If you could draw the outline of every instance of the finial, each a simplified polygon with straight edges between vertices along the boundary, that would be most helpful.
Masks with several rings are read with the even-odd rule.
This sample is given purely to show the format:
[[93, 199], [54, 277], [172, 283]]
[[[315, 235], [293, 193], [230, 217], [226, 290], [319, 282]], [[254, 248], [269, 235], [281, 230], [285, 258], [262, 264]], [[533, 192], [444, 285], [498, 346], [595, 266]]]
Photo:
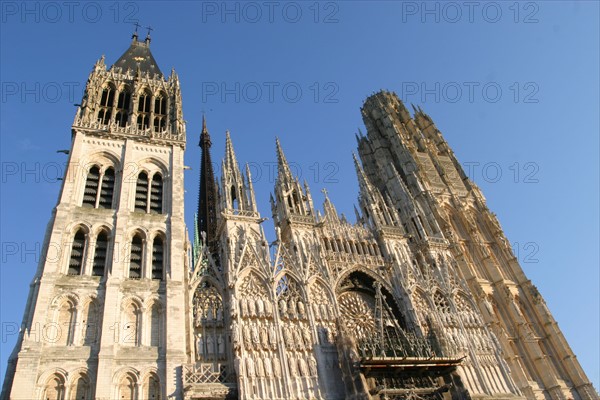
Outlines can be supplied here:
[[205, 114], [203, 111], [202, 118], [202, 133], [207, 132], [207, 128]]
[[132, 39], [137, 40], [138, 36], [138, 29], [141, 25], [137, 21], [134, 23], [133, 24], [135, 27], [134, 33], [132, 35]]
[[150, 43], [151, 39], [150, 34], [153, 29], [151, 26], [147, 26], [146, 29], [148, 30], [147, 35], [145, 39], [145, 41], [148, 45]]
[[321, 191], [324, 195], [326, 200], [328, 200], [328, 190], [325, 188], [324, 187]]

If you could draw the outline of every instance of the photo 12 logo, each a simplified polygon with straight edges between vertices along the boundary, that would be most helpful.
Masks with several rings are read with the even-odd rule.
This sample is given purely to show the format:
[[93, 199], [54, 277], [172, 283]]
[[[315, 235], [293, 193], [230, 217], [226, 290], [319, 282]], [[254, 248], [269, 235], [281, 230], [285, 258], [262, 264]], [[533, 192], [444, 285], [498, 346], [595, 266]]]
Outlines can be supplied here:
[[294, 24], [304, 21], [327, 24], [338, 23], [339, 6], [339, 2], [321, 2], [317, 1], [311, 2], [290, 2], [268, 1], [259, 2], [253, 1], [202, 1], [201, 18], [202, 23], [214, 22], [227, 23], [277, 23], [281, 22]]
[[255, 81], [249, 82], [239, 82], [211, 81], [209, 82], [202, 82], [201, 88], [202, 100], [203, 104], [209, 101], [219, 101], [222, 103], [276, 103], [280, 102], [291, 103], [297, 103], [303, 100], [316, 103], [338, 103], [339, 85], [335, 82], [331, 81], [325, 82], [312, 82], [307, 84], [303, 84], [293, 81], [282, 82], [272, 81], [259, 82]]
[[81, 22], [90, 23], [108, 22], [119, 23], [133, 23], [137, 22], [136, 17], [139, 11], [139, 6], [137, 2], [123, 2], [119, 1], [109, 2], [87, 1], [83, 2], [77, 1], [1, 1], [1, 19], [2, 23], [77, 23]]
[[449, 1], [403, 1], [401, 8], [401, 18], [403, 23], [411, 22], [430, 23], [445, 23], [449, 24], [462, 23], [489, 23], [494, 24], [503, 21], [518, 23], [530, 24], [539, 22], [539, 4], [535, 2], [495, 2], [465, 1], [461, 2]]
[[403, 102], [417, 101], [421, 103], [455, 103], [464, 102], [473, 103], [482, 101], [486, 103], [497, 103], [504, 99], [513, 103], [535, 104], [540, 102], [538, 95], [540, 91], [539, 85], [535, 82], [531, 81], [521, 82], [515, 81], [508, 84], [491, 81], [482, 82], [474, 81], [426, 82], [406, 81], [401, 83], [401, 98]]

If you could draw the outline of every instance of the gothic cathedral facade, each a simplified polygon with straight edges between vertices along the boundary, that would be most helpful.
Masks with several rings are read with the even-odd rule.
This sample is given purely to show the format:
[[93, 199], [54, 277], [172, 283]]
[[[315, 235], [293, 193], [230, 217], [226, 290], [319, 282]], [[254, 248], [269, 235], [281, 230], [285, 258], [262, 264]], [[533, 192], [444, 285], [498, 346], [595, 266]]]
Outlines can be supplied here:
[[481, 191], [468, 177], [430, 117], [419, 108], [411, 115], [394, 93], [381, 92], [368, 97], [361, 110], [367, 134], [358, 134], [358, 155], [353, 158], [360, 190], [354, 224], [339, 215], [326, 192], [322, 212], [314, 208], [310, 188], [293, 175], [279, 141], [275, 142], [279, 170], [270, 204], [277, 240], [269, 244], [257, 206], [249, 167], [241, 170], [228, 132], [220, 181], [214, 176], [210, 152], [211, 138], [204, 118], [200, 141], [202, 154], [198, 208], [191, 243], [184, 219], [184, 155], [186, 136], [179, 79], [174, 70], [165, 77], [150, 52], [150, 37], [140, 42], [136, 33], [128, 50], [108, 69], [102, 57], [93, 68], [73, 124], [69, 163], [58, 200], [47, 228], [42, 257], [31, 286], [17, 344], [9, 362], [2, 390], [2, 399], [432, 399], [484, 399], [595, 400], [599, 398], [534, 285], [526, 278], [494, 214], [489, 211]]

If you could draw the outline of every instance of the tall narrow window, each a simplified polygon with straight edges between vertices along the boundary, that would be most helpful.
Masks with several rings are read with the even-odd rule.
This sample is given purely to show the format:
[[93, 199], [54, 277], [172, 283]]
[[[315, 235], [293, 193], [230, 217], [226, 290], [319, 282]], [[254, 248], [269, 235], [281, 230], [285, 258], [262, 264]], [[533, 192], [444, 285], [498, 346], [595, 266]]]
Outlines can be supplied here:
[[105, 170], [105, 171], [102, 177], [101, 189], [98, 201], [98, 208], [108, 209], [112, 208], [113, 196], [114, 192], [115, 176], [114, 169], [110, 167]]
[[151, 105], [151, 95], [148, 93], [144, 93], [140, 95], [138, 102], [138, 117], [137, 119], [138, 129], [144, 129], [144, 130], [149, 128], [150, 121]]
[[135, 207], [135, 211], [147, 212], [148, 192], [148, 176], [145, 172], [141, 172], [138, 177], [136, 185]]
[[74, 236], [69, 263], [68, 272], [69, 275], [80, 275], [82, 271], [83, 267], [85, 246], [86, 239], [83, 231], [79, 229]]
[[93, 261], [92, 276], [104, 276], [104, 272], [106, 267], [108, 244], [108, 236], [105, 231], [101, 231], [98, 235], [96, 241], [95, 252]]
[[83, 201], [82, 205], [85, 207], [89, 207], [96, 208], [96, 200], [98, 192], [100, 176], [100, 170], [98, 166], [93, 166], [88, 173], [85, 185], [84, 192]]
[[163, 241], [160, 237], [156, 237], [153, 242], [152, 257], [152, 279], [156, 279], [161, 280], [163, 279], [163, 267], [164, 263], [163, 258], [164, 251], [163, 246]]
[[46, 400], [65, 400], [65, 389], [64, 380], [60, 375], [55, 374], [54, 376], [49, 379], [44, 388], [43, 399]]
[[75, 317], [75, 306], [69, 301], [65, 301], [61, 306], [58, 312], [58, 318], [57, 322], [58, 326], [56, 344], [60, 346], [66, 346], [72, 344], [73, 334], [73, 328]]
[[100, 167], [95, 165], [90, 168], [87, 176], [84, 191], [82, 203], [82, 207], [99, 208], [108, 209], [112, 208], [115, 182], [115, 173], [114, 168], [108, 167], [102, 174]]
[[152, 178], [150, 192], [150, 212], [152, 213], [161, 214], [163, 210], [162, 209], [162, 195], [163, 185], [162, 178], [160, 174], [156, 173]]
[[90, 399], [89, 392], [90, 386], [89, 381], [85, 375], [81, 374], [77, 380], [74, 386], [71, 390], [71, 395], [69, 396], [71, 400], [86, 400]]
[[127, 125], [130, 106], [131, 99], [131, 95], [128, 89], [126, 88], [119, 93], [117, 104], [116, 122], [120, 127], [124, 127]]
[[148, 381], [144, 395], [144, 399], [153, 400], [159, 400], [160, 398], [160, 387], [158, 378], [156, 375], [152, 374], [148, 379]]
[[99, 326], [98, 307], [96, 301], [90, 301], [87, 305], [84, 311], [82, 320], [83, 332], [83, 345], [89, 346], [96, 343]]
[[157, 132], [163, 131], [166, 127], [166, 113], [167, 115], [166, 108], [166, 104], [167, 100], [165, 95], [161, 93], [155, 100], [154, 111], [154, 131]]
[[150, 330], [149, 335], [149, 342], [150, 346], [160, 346], [160, 332], [161, 328], [160, 319], [160, 305], [156, 303], [152, 305], [150, 312], [150, 322], [149, 326]]
[[134, 279], [140, 279], [142, 275], [143, 246], [143, 241], [139, 235], [135, 235], [132, 240], [131, 245], [130, 255], [129, 278]]
[[139, 346], [139, 337], [140, 317], [141, 317], [139, 308], [135, 303], [130, 303], [124, 311], [123, 329], [122, 344], [129, 346]]
[[134, 378], [128, 375], [120, 381], [119, 390], [119, 400], [134, 400], [136, 397], [136, 384]]
[[100, 110], [98, 114], [98, 122], [102, 124], [106, 125], [110, 123], [112, 113], [112, 109], [114, 102], [115, 91], [110, 87], [108, 87], [103, 90], [101, 97], [100, 106]]

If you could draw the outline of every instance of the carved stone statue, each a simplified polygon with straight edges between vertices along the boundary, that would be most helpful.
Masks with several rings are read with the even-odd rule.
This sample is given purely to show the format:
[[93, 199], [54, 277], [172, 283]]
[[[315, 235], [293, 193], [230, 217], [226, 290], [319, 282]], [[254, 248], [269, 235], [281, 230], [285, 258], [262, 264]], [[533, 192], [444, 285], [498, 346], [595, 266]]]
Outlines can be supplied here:
[[246, 366], [247, 376], [250, 377], [254, 377], [255, 375], [254, 363], [251, 357], [251, 356], [247, 358], [246, 359]]
[[256, 350], [258, 348], [260, 344], [260, 339], [257, 325], [256, 324], [252, 324], [251, 327], [251, 336], [252, 342]]
[[296, 377], [298, 376], [297, 363], [296, 359], [292, 356], [291, 355], [288, 359], [288, 362], [290, 374], [292, 377]]
[[240, 301], [241, 309], [241, 316], [246, 318], [249, 316], [248, 311], [247, 303], [246, 303], [245, 299], [241, 299]]
[[220, 333], [218, 337], [217, 335], [217, 354], [218, 352], [220, 356], [221, 355], [225, 354], [225, 338], [224, 338], [222, 333]]
[[258, 317], [263, 318], [264, 318], [265, 315], [264, 310], [264, 303], [262, 299], [260, 298], [259, 297], [256, 301], [256, 308]]
[[270, 378], [271, 377], [273, 376], [273, 371], [271, 361], [269, 357], [265, 357], [263, 361], [264, 361], [264, 363], [265, 375]]
[[321, 318], [324, 320], [329, 320], [330, 317], [328, 315], [327, 306], [325, 304], [321, 304]]
[[268, 300], [264, 302], [265, 313], [265, 317], [269, 318], [270, 317], [272, 316], [272, 306], [271, 304]]
[[251, 339], [251, 335], [250, 328], [247, 324], [243, 329], [244, 345], [247, 348], [245, 349], [250, 349], [252, 344]]
[[289, 301], [288, 306], [288, 310], [287, 315], [288, 313], [289, 318], [293, 319], [297, 319], [296, 305], [294, 301]]
[[287, 312], [287, 305], [285, 300], [283, 299], [282, 298], [279, 302], [279, 308], [280, 314], [282, 318], [286, 318], [288, 317]]
[[305, 307], [302, 301], [299, 301], [297, 305], [298, 315], [299, 319], [303, 319], [302, 320], [306, 319], [306, 314]]
[[231, 316], [232, 318], [236, 318], [238, 314], [238, 305], [237, 300], [234, 294], [231, 295], [230, 304], [230, 308]]
[[239, 349], [240, 345], [240, 336], [237, 322], [234, 321], [231, 325], [230, 330], [231, 328], [232, 338], [232, 344], [234, 349]]
[[253, 318], [257, 316], [256, 313], [256, 305], [253, 299], [247, 299], [248, 308], [249, 316]]
[[312, 347], [312, 336], [309, 328], [305, 326], [302, 331], [302, 334], [304, 342], [306, 348], [309, 349]]
[[284, 327], [283, 332], [283, 336], [285, 344], [287, 348], [291, 348], [293, 345], [293, 340], [292, 335], [290, 329], [285, 329]]
[[317, 303], [313, 304], [313, 312], [315, 320], [321, 320], [320, 309], [320, 308], [319, 304], [315, 304]]
[[295, 344], [297, 349], [299, 350], [303, 350], [304, 346], [304, 344], [302, 338], [302, 334], [300, 330], [300, 328], [297, 328], [293, 330], [293, 335]]
[[278, 378], [282, 376], [281, 372], [281, 366], [279, 358], [275, 356], [273, 359], [273, 370], [274, 376]]
[[269, 346], [269, 343], [268, 330], [266, 326], [262, 326], [260, 330], [260, 337], [262, 346], [264, 350], [268, 350]]
[[311, 356], [309, 356], [308, 359], [308, 364], [311, 376], [316, 376], [318, 375], [317, 364], [315, 359]]
[[210, 334], [207, 338], [206, 342], [207, 344], [207, 352], [209, 355], [215, 353], [215, 348], [214, 337], [211, 335]]
[[299, 370], [302, 376], [309, 376], [307, 365], [304, 359], [300, 357], [298, 360], [299, 368]]
[[255, 359], [256, 368], [257, 376], [262, 378], [263, 376], [264, 378], [265, 374], [263, 363], [261, 358], [257, 356]]
[[275, 347], [277, 343], [276, 329], [274, 325], [271, 325], [269, 328], [269, 341], [272, 347]]

